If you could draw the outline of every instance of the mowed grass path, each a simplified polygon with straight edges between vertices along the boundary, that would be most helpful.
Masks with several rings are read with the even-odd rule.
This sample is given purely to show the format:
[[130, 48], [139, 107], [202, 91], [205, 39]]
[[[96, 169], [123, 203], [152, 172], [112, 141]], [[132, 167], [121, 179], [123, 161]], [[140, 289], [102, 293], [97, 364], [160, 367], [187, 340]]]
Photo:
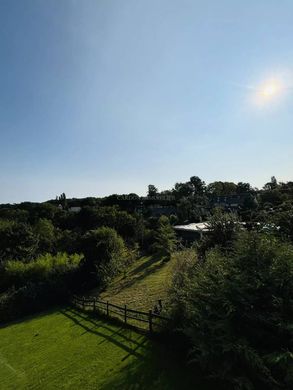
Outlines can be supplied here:
[[[172, 280], [173, 270], [175, 262], [174, 258], [167, 262], [164, 262], [154, 257], [142, 257], [133, 264], [123, 273], [114, 279], [110, 284], [106, 290], [99, 295], [100, 299], [107, 300], [111, 303], [122, 305], [126, 304], [131, 308], [138, 310], [147, 310], [152, 309], [159, 299], [166, 300], [168, 291]], [[95, 290], [94, 292], [90, 295], [95, 295]]]
[[164, 389], [168, 390], [185, 389], [208, 389], [204, 381], [193, 372], [192, 379], [190, 370], [176, 358], [163, 344], [148, 338], [144, 335], [115, 324], [110, 324], [101, 319], [72, 308], [65, 308], [43, 314], [0, 328], [0, 390], [13, 389], [68, 389], [77, 390], [98, 389], [113, 390]]

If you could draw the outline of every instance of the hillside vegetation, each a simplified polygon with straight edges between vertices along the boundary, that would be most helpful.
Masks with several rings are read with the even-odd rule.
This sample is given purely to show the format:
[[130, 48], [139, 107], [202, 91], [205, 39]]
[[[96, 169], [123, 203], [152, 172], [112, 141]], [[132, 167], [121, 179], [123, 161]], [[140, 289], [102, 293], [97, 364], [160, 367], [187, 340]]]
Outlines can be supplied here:
[[[99, 295], [100, 299], [119, 305], [127, 305], [131, 308], [141, 310], [151, 310], [160, 298], [163, 304], [166, 299], [171, 282], [173, 273], [173, 269], [175, 265], [175, 259], [173, 256], [170, 261], [166, 262], [163, 261], [154, 256], [147, 256], [139, 259], [111, 282], [105, 291]], [[94, 291], [90, 295], [94, 295], [98, 292]]]

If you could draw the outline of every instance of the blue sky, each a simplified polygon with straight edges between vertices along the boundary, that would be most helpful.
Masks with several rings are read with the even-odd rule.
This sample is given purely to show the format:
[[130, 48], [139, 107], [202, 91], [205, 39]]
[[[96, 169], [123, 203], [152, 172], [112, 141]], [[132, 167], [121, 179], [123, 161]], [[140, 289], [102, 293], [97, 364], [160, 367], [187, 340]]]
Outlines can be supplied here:
[[[176, 181], [184, 181], [194, 174], [209, 182], [216, 180], [247, 181], [260, 188], [273, 174], [281, 181], [292, 180], [293, 162], [293, 109], [293, 81], [293, 0], [220, 0], [114, 0], [49, 0], [0, 0], [0, 202], [44, 201], [64, 192], [70, 197], [100, 196], [109, 194], [134, 192], [144, 195], [148, 184], [153, 183], [161, 190], [171, 188]], [[251, 86], [256, 87], [272, 77], [281, 79], [287, 91], [259, 107], [253, 102]]]

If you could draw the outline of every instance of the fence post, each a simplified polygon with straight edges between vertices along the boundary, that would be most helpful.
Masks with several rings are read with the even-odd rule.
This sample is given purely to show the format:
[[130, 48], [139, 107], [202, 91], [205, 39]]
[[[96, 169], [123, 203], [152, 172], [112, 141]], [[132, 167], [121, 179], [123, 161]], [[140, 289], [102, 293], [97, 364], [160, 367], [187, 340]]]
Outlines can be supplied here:
[[96, 298], [94, 298], [93, 303], [93, 310], [95, 313], [96, 309]]
[[153, 330], [153, 321], [152, 323], [153, 318], [152, 314], [152, 310], [149, 310], [149, 330], [151, 334]]
[[85, 309], [85, 301], [83, 296], [82, 301], [82, 307], [84, 311]]
[[109, 301], [107, 301], [106, 307], [106, 311], [108, 317], [109, 315]]
[[125, 304], [124, 311], [124, 321], [126, 324], [127, 320], [127, 307]]

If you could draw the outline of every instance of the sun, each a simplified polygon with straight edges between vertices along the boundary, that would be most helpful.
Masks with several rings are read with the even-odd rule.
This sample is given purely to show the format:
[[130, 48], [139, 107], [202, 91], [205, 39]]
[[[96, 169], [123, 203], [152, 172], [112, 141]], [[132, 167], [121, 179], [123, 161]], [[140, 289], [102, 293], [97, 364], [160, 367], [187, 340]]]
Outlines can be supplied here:
[[275, 81], [268, 81], [260, 88], [260, 92], [263, 97], [266, 98], [271, 98], [279, 94], [281, 90], [281, 87], [279, 82]]
[[285, 89], [286, 91], [285, 85], [280, 78], [275, 77], [266, 79], [262, 82], [252, 88], [253, 93], [252, 98], [253, 104], [259, 107], [272, 106], [272, 105], [277, 106], [278, 103], [285, 94]]

